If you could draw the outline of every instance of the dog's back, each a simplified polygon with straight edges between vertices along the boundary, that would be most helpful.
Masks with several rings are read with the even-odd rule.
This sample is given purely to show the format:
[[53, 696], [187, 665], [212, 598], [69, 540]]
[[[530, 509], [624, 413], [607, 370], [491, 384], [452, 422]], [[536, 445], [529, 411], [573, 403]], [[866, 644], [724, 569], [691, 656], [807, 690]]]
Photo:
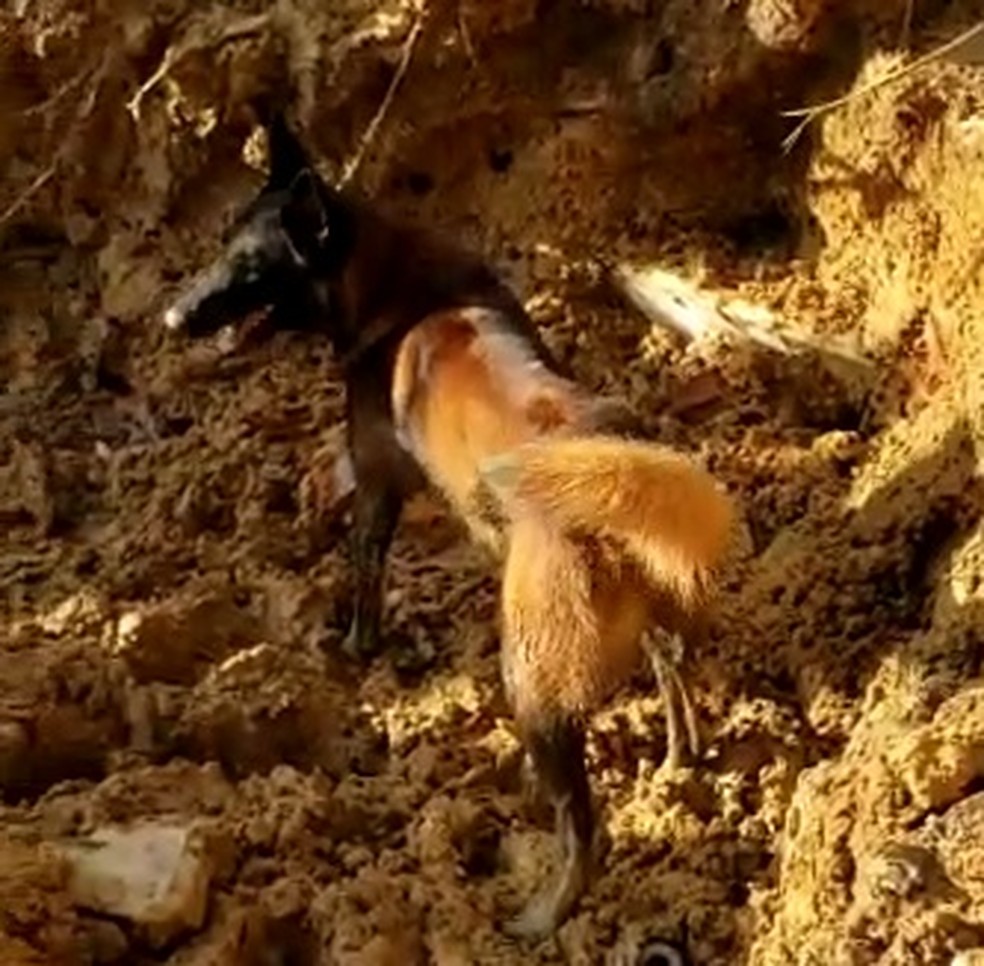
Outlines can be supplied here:
[[422, 329], [430, 333], [428, 341], [440, 340], [442, 333], [433, 331], [450, 323], [433, 321], [460, 312], [471, 318], [471, 309], [493, 323], [498, 332], [515, 334], [532, 355], [544, 362], [549, 358], [538, 333], [517, 297], [483, 258], [445, 240], [440, 234], [396, 221], [357, 197], [338, 195], [352, 225], [352, 246], [331, 282], [333, 312], [341, 315], [343, 325], [350, 330], [351, 345], [343, 347], [343, 360], [353, 360], [376, 345], [393, 349], [411, 330]]
[[547, 366], [533, 343], [499, 310], [471, 307], [435, 313], [416, 326], [400, 343], [392, 379], [393, 418], [398, 437], [483, 543], [489, 544], [491, 535], [480, 524], [485, 496], [481, 469], [488, 461], [538, 438], [586, 431], [602, 408], [591, 395]]

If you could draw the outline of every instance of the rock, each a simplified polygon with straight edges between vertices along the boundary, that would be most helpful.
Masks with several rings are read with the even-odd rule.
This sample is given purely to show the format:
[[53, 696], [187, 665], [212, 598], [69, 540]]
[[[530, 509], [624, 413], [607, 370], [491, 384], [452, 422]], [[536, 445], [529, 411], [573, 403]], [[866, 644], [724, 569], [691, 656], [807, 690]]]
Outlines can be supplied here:
[[910, 899], [925, 889], [936, 873], [937, 861], [934, 855], [924, 848], [906, 843], [890, 842], [872, 854], [857, 861], [857, 873], [854, 889], [856, 905], [874, 907], [891, 898]]
[[181, 948], [168, 960], [169, 966], [245, 966], [259, 966], [263, 963], [262, 954], [271, 948], [263, 935], [263, 914], [257, 909], [248, 910], [231, 905], [227, 898], [220, 897], [217, 903], [217, 909], [210, 918], [209, 929]]
[[94, 920], [86, 923], [85, 934], [88, 946], [91, 951], [94, 963], [99, 964], [123, 963], [128, 952], [128, 941], [123, 931], [116, 923], [106, 920]]
[[977, 685], [960, 692], [941, 706], [930, 723], [907, 732], [889, 746], [887, 756], [889, 763], [909, 792], [915, 804], [923, 810], [940, 810], [959, 800], [967, 787], [984, 772], [984, 687]]
[[98, 626], [103, 618], [103, 610], [100, 600], [91, 593], [84, 591], [69, 596], [50, 612], [40, 616], [39, 625], [45, 633], [54, 636], [61, 636], [73, 631], [77, 633], [86, 627]]
[[420, 939], [418, 935], [396, 937], [383, 935], [376, 935], [351, 958], [345, 957], [345, 962], [350, 962], [353, 966], [357, 963], [361, 966], [408, 966], [412, 964], [425, 962], [420, 944]]
[[975, 904], [984, 900], [984, 845], [980, 832], [984, 818], [984, 793], [978, 792], [954, 804], [935, 822], [927, 824], [924, 834], [938, 852], [949, 877], [962, 894], [971, 897]]
[[14, 527], [28, 523], [32, 524], [40, 535], [48, 534], [55, 517], [55, 503], [51, 485], [49, 459], [44, 450], [39, 444], [25, 445], [14, 439], [9, 461], [0, 467], [0, 519], [5, 527]]
[[648, 928], [642, 924], [631, 924], [613, 949], [608, 961], [611, 966], [687, 966], [687, 959], [678, 944], [650, 936], [651, 927]]
[[326, 433], [324, 443], [313, 456], [310, 467], [302, 478], [298, 488], [299, 524], [302, 529], [322, 527], [345, 511], [355, 490], [354, 473], [347, 448], [343, 425], [339, 425]]
[[951, 966], [984, 966], [984, 948], [977, 948], [962, 950], [955, 955], [951, 962]]
[[128, 920], [145, 933], [151, 942], [159, 945], [184, 930], [200, 928], [204, 922], [208, 897], [209, 871], [206, 861], [195, 849], [190, 830], [184, 827], [149, 823], [129, 828], [104, 828], [87, 838], [62, 847], [69, 866], [68, 888], [74, 902], [83, 908]]
[[826, 0], [751, 0], [745, 14], [747, 27], [759, 42], [769, 50], [786, 51], [808, 49], [817, 43], [819, 32], [816, 28], [823, 15], [831, 10], [834, 5]]
[[138, 608], [122, 614], [108, 644], [112, 653], [122, 659], [137, 682], [142, 684], [155, 681], [173, 684], [190, 684], [197, 680], [208, 667], [232, 653], [255, 643], [259, 633], [256, 623], [246, 611], [237, 605], [230, 590], [214, 590], [183, 595], [161, 603]]

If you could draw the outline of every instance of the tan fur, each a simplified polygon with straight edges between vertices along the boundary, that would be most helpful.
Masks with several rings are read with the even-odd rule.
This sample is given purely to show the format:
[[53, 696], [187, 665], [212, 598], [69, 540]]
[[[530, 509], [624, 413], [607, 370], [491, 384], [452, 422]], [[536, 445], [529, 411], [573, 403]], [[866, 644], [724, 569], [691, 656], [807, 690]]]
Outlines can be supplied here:
[[471, 309], [439, 313], [422, 322], [402, 341], [394, 370], [392, 395], [394, 420], [398, 431], [432, 478], [483, 543], [499, 553], [498, 540], [475, 515], [475, 506], [483, 484], [478, 470], [484, 459], [509, 451], [539, 436], [543, 419], [571, 425], [587, 404], [573, 385], [544, 369], [517, 337], [496, 330], [493, 312]]
[[507, 503], [519, 502], [544, 515], [564, 531], [607, 536], [622, 544], [656, 588], [664, 590], [688, 605], [698, 603], [705, 592], [707, 581], [724, 552], [732, 525], [732, 507], [712, 477], [679, 453], [654, 444], [598, 436], [540, 440], [487, 463], [483, 475]]
[[[551, 708], [579, 713], [596, 704], [639, 661], [641, 636], [652, 618], [676, 629], [698, 612], [712, 569], [722, 555], [731, 523], [731, 505], [709, 476], [680, 454], [652, 444], [599, 435], [601, 417], [612, 407], [544, 368], [523, 341], [498, 327], [492, 311], [457, 310], [435, 314], [413, 330], [400, 345], [393, 382], [394, 421], [404, 441], [467, 523], [475, 537], [503, 559], [504, 670], [519, 717]], [[487, 488], [499, 501], [506, 524], [502, 533], [480, 515], [478, 494]]]
[[635, 569], [622, 567], [599, 548], [569, 537], [540, 516], [521, 517], [511, 529], [502, 587], [503, 639], [503, 667], [519, 721], [556, 711], [582, 713], [597, 705], [638, 663], [640, 638], [650, 620], [650, 603], [645, 584]]

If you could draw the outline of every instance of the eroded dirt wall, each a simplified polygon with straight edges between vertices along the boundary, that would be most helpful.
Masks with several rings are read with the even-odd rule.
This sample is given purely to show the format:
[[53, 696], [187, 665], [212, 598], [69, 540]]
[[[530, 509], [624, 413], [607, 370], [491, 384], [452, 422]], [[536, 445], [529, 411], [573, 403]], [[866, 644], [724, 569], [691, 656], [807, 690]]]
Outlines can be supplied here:
[[[743, 2], [434, 4], [404, 84], [357, 178], [403, 216], [440, 226], [486, 251], [522, 292], [550, 345], [591, 387], [625, 393], [660, 437], [702, 456], [741, 501], [743, 532], [709, 648], [695, 658], [700, 721], [711, 751], [703, 768], [671, 776], [659, 769], [665, 741], [660, 705], [644, 674], [592, 723], [590, 769], [611, 851], [589, 897], [555, 942], [522, 951], [497, 926], [552, 859], [550, 830], [521, 797], [508, 714], [498, 687], [495, 584], [454, 523], [429, 506], [415, 508], [399, 533], [388, 600], [393, 650], [364, 670], [337, 657], [350, 580], [341, 524], [319, 527], [317, 493], [340, 413], [340, 390], [326, 345], [290, 334], [226, 350], [167, 342], [155, 322], [168, 291], [215, 250], [221, 225], [262, 179], [249, 148], [255, 98], [280, 91], [330, 176], [349, 160], [383, 96], [417, 13], [406, 2], [121, 3], [18, 1], [0, 14], [0, 376], [0, 621], [0, 939], [3, 962], [344, 963], [629, 962], [647, 937], [685, 944], [694, 963], [941, 963], [984, 943], [979, 819], [984, 719], [980, 674], [984, 564], [981, 522], [984, 80], [973, 58], [946, 59], [823, 116], [788, 155], [780, 144], [793, 125], [779, 110], [842, 95], [969, 27], [984, 11], [962, 3], [903, 3]], [[614, 290], [603, 267], [621, 259], [657, 262], [825, 335], [851, 338], [878, 363], [871, 391], [849, 405], [832, 405], [738, 353], [691, 352], [647, 324]], [[107, 825], [141, 819], [182, 823], [200, 836], [210, 881], [206, 920], [157, 949], [141, 929], [73, 906], [59, 844]]]

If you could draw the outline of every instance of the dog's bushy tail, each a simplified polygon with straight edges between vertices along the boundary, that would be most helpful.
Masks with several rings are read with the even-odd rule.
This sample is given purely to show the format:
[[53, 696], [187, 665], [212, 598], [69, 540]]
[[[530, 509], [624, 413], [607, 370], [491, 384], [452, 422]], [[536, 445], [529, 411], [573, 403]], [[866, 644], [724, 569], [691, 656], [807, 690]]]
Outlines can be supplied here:
[[711, 475], [685, 456], [660, 445], [607, 436], [539, 440], [484, 462], [481, 475], [510, 513], [532, 512], [551, 520], [562, 530], [609, 537], [620, 543], [654, 586], [673, 595], [682, 605], [696, 604], [705, 596], [712, 574], [727, 549], [734, 518], [733, 504]]

